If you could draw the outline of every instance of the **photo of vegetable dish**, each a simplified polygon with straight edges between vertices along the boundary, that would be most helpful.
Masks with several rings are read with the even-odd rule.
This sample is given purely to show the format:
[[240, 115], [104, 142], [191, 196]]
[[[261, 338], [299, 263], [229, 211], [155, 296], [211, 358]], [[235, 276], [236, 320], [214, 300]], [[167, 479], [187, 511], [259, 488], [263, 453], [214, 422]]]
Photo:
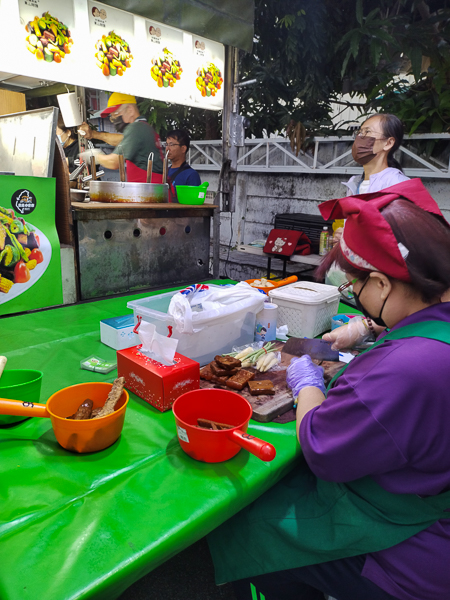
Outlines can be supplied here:
[[96, 42], [95, 47], [96, 51], [95, 54], [97, 66], [102, 70], [103, 75], [108, 76], [123, 75], [127, 68], [130, 68], [133, 57], [130, 50], [129, 44], [122, 38], [113, 31], [107, 35], [103, 35], [101, 39]]
[[33, 21], [28, 22], [25, 28], [29, 34], [26, 38], [26, 45], [29, 51], [36, 56], [37, 60], [44, 60], [47, 62], [61, 63], [61, 60], [70, 54], [73, 41], [71, 37], [71, 33], [67, 26], [54, 17], [49, 14], [49, 12], [44, 12], [41, 18], [36, 16]]
[[40, 249], [40, 240], [35, 228], [20, 217], [16, 216], [13, 210], [0, 207], [0, 302], [2, 294], [9, 294], [14, 285], [27, 283], [31, 277], [31, 273], [38, 265], [44, 261], [43, 253]]
[[203, 97], [215, 96], [216, 94], [221, 88], [223, 82], [223, 78], [220, 70], [212, 63], [208, 63], [207, 67], [202, 67], [197, 70], [196, 84]]
[[163, 48], [163, 55], [152, 59], [151, 75], [159, 87], [173, 87], [175, 83], [179, 80], [183, 71], [180, 65], [180, 62], [174, 58], [172, 53], [167, 48]]

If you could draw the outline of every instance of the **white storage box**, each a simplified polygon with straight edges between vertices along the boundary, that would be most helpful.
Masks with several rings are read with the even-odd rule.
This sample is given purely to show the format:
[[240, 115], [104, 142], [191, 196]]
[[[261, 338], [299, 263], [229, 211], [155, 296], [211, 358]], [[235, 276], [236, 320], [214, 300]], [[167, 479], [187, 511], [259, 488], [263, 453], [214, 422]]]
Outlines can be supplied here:
[[288, 336], [313, 338], [326, 331], [331, 329], [331, 320], [338, 312], [340, 295], [337, 287], [313, 282], [299, 281], [269, 292], [270, 301], [278, 305], [278, 313], [277, 326], [288, 325]]
[[[135, 323], [140, 319], [155, 324], [157, 333], [166, 336], [170, 336], [179, 340], [177, 352], [200, 363], [201, 367], [212, 361], [216, 355], [231, 352], [233, 347], [253, 343], [254, 335], [256, 314], [244, 308], [226, 316], [214, 319], [213, 324], [194, 334], [180, 333], [176, 330], [173, 318], [167, 313], [172, 296], [178, 292], [173, 291], [134, 301], [127, 302], [127, 307], [133, 309]], [[221, 288], [212, 284], [208, 284], [210, 288]]]
[[101, 342], [108, 346], [113, 348], [116, 350], [122, 350], [139, 344], [140, 342], [138, 336], [133, 333], [134, 325], [134, 319], [133, 315], [125, 315], [127, 316], [117, 317], [106, 319], [100, 321], [100, 328]]

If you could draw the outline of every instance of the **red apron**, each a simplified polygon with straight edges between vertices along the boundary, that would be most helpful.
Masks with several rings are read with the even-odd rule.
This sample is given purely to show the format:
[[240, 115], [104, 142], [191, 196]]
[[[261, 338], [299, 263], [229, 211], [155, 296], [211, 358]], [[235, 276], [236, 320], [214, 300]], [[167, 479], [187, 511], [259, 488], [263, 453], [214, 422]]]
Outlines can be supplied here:
[[[136, 166], [132, 161], [126, 160], [127, 182], [137, 182], [146, 183], [147, 175], [147, 171]], [[152, 173], [151, 183], [162, 183], [162, 174]]]

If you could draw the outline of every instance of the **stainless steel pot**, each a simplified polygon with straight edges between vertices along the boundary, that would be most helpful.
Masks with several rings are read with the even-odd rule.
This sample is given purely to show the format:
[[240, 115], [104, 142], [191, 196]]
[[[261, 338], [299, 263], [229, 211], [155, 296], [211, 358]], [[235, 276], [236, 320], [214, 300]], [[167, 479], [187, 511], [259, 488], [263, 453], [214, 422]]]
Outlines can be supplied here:
[[112, 182], [91, 180], [89, 184], [90, 188], [90, 197], [91, 201], [110, 203], [168, 203], [168, 184], [135, 183], [129, 182]]

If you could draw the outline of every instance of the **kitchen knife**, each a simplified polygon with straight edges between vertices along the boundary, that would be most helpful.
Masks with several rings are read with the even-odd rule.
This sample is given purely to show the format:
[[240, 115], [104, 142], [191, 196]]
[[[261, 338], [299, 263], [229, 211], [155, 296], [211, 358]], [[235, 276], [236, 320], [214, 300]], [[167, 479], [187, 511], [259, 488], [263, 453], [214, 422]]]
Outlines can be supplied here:
[[282, 352], [296, 356], [301, 356], [307, 353], [313, 359], [320, 360], [335, 361], [339, 361], [339, 351], [331, 349], [332, 342], [328, 342], [321, 339], [299, 338], [292, 337], [284, 344]]

